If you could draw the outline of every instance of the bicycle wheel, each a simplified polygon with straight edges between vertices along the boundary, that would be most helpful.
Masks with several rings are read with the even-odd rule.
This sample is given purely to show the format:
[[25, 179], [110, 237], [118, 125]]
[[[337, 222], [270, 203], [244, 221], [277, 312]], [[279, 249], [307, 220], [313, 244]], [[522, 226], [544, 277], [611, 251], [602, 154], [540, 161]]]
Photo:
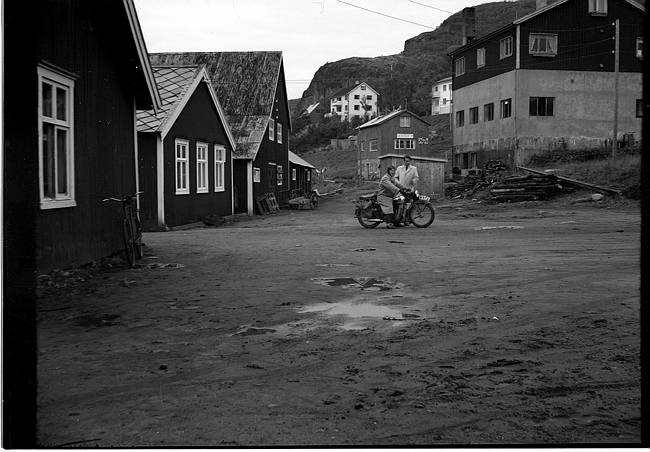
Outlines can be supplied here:
[[131, 225], [128, 219], [123, 219], [123, 237], [124, 241], [126, 258], [130, 268], [134, 268], [135, 264], [136, 257], [136, 253], [134, 243], [133, 233]]

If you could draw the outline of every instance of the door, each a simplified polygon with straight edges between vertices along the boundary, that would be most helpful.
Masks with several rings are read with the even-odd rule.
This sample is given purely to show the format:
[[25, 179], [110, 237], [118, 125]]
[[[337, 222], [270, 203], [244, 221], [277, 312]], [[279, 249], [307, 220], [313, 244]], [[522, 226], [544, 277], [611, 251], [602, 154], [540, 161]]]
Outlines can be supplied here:
[[234, 204], [233, 208], [235, 213], [247, 213], [248, 192], [248, 186], [247, 163], [250, 161], [237, 159], [233, 159], [233, 192]]

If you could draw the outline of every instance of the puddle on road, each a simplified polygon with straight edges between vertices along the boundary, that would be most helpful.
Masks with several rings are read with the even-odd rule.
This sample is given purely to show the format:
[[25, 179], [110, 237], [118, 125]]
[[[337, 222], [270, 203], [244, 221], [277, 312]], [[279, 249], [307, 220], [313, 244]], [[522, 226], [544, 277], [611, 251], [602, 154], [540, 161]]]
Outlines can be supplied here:
[[336, 303], [323, 303], [307, 306], [298, 311], [304, 313], [320, 312], [332, 315], [343, 315], [356, 318], [371, 317], [380, 318], [401, 316], [401, 311], [390, 307], [377, 305], [370, 303], [357, 303], [353, 301], [345, 301]]
[[311, 278], [312, 281], [317, 284], [332, 287], [357, 288], [364, 290], [387, 291], [400, 288], [398, 284], [393, 283], [389, 281], [381, 280], [370, 277], [341, 277], [337, 278]]

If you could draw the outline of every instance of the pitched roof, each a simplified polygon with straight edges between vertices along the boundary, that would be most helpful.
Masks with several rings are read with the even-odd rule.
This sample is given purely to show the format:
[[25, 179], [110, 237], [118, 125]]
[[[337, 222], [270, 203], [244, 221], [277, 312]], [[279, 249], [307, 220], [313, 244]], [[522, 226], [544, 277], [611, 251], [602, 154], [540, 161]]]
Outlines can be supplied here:
[[338, 97], [342, 97], [350, 92], [358, 86], [363, 84], [365, 85], [376, 93], [379, 93], [367, 83], [365, 82], [361, 82], [353, 85], [350, 85], [346, 87], [342, 88], [330, 95], [330, 99]]
[[162, 102], [156, 87], [144, 39], [133, 0], [123, 0], [123, 4], [126, 12], [136, 48], [142, 71], [148, 90], [152, 106], [155, 111], [162, 107]]
[[289, 161], [294, 164], [306, 167], [313, 169], [315, 169], [315, 167], [294, 153], [290, 151], [289, 152]]
[[407, 113], [412, 116], [428, 125], [430, 125], [429, 123], [421, 118], [417, 115], [410, 111], [406, 109], [400, 109], [402, 110], [397, 110], [390, 113], [386, 115], [377, 117], [359, 126], [359, 129], [375, 126], [379, 125], [403, 113]]
[[[152, 63], [158, 65], [204, 65], [215, 92], [223, 107], [237, 144], [233, 157], [243, 159], [254, 159], [265, 136], [267, 126], [273, 112], [276, 89], [283, 71], [282, 52], [259, 52], [210, 52], [164, 53], [149, 54]], [[289, 111], [287, 99], [285, 98], [287, 111]]]
[[[160, 132], [163, 139], [202, 80], [210, 81], [204, 66], [191, 65], [189, 66], [156, 66], [152, 68], [158, 90], [162, 100], [162, 108], [156, 113], [152, 110], [137, 110], [137, 131], [142, 132]], [[230, 142], [231, 148], [235, 149], [235, 141], [222, 108], [210, 84], [206, 84]]]
[[[537, 16], [537, 15], [542, 14], [549, 10], [558, 6], [565, 3], [571, 0], [559, 0], [554, 3], [541, 8], [534, 11], [514, 21], [513, 20], [513, 24], [519, 24], [525, 22], [530, 19]], [[641, 10], [641, 11], [645, 11], [645, 7], [637, 2], [633, 0], [623, 0], [635, 7]]]

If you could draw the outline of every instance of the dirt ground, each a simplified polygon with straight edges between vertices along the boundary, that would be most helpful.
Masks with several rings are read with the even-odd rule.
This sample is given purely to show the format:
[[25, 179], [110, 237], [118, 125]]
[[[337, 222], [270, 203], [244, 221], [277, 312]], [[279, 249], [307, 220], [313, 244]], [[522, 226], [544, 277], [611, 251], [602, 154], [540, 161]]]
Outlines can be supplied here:
[[571, 203], [566, 200], [490, 206], [471, 202], [438, 205], [432, 227], [364, 230], [353, 217], [352, 193], [325, 198], [315, 211], [289, 211], [219, 227], [146, 234], [147, 254], [140, 268], [102, 271], [68, 291], [39, 300], [38, 347], [38, 441], [41, 446], [101, 447], [116, 446], [409, 445], [603, 443], [638, 443], [640, 439], [639, 297], [640, 209], [631, 203]]

